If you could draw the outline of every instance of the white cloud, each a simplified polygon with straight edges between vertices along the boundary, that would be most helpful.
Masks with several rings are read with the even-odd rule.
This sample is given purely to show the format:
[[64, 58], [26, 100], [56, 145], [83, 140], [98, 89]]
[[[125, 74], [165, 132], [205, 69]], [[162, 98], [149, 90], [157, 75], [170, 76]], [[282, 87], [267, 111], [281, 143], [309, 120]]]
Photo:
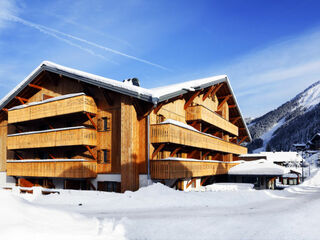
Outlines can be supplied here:
[[7, 20], [8, 16], [11, 15], [17, 15], [18, 11], [18, 7], [16, 6], [16, 2], [13, 0], [0, 0], [0, 29], [6, 27], [8, 23]]
[[[82, 45], [88, 46], [127, 58], [149, 65], [155, 67], [165, 70], [170, 71], [168, 68], [141, 58], [121, 52], [117, 50], [104, 46], [98, 44], [76, 36], [51, 28], [29, 21], [15, 15], [14, 5], [12, 5], [6, 0], [0, 0], [3, 1], [3, 7], [5, 8], [0, 16], [0, 21], [7, 21], [16, 22], [35, 29], [43, 33], [51, 36], [57, 39], [66, 43], [71, 46], [76, 47], [94, 56], [99, 57], [111, 61], [105, 58], [107, 57], [97, 53], [91, 49]], [[84, 45], [77, 44], [79, 43]]]
[[277, 107], [294, 96], [312, 83], [320, 79], [320, 29], [307, 32], [299, 36], [289, 38], [241, 57], [230, 63], [230, 65], [222, 68], [222, 72], [226, 73], [230, 77], [232, 86], [234, 87], [235, 91], [245, 115], [252, 116], [258, 116]]

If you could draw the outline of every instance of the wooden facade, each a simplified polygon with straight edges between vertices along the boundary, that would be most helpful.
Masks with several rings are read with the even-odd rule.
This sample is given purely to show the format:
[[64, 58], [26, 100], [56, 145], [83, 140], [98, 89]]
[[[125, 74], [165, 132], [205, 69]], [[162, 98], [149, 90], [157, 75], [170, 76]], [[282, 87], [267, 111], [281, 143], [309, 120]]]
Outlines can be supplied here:
[[236, 101], [225, 78], [214, 81], [194, 91], [180, 90], [165, 99], [154, 101], [152, 96], [144, 96], [143, 88], [124, 85], [121, 91], [121, 84], [112, 82], [107, 87], [108, 79], [101, 81], [89, 79], [86, 75], [77, 74], [76, 70], [69, 72], [65, 69], [59, 72], [59, 67], [42, 66], [37, 73], [24, 83], [24, 87], [8, 98], [2, 101], [0, 116], [0, 171], [7, 171], [7, 175], [18, 178], [40, 178], [81, 179], [92, 180], [101, 175], [105, 176], [109, 174], [121, 176], [121, 191], [137, 190], [140, 184], [139, 177], [150, 173], [150, 177], [155, 180], [194, 178], [227, 173], [228, 169], [235, 165], [234, 161], [238, 155], [247, 153], [247, 149], [240, 145], [243, 141], [250, 141], [250, 136], [238, 109]]
[[182, 161], [158, 160], [151, 160], [151, 175], [156, 179], [179, 179], [199, 177], [217, 175], [227, 174], [229, 169], [238, 163], [233, 163], [202, 161], [186, 161], [180, 160]]
[[10, 176], [38, 177], [43, 177], [47, 178], [51, 177], [58, 178], [95, 178], [97, 175], [96, 166], [97, 168], [97, 163], [94, 161], [53, 161], [55, 160], [48, 161], [39, 161], [36, 160], [32, 161], [12, 161], [7, 163], [7, 175]]

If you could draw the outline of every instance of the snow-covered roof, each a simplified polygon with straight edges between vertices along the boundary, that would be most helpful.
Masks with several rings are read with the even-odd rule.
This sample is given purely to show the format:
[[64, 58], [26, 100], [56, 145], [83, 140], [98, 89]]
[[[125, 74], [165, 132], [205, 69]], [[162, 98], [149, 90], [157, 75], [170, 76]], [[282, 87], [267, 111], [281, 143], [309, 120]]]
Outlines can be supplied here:
[[261, 157], [261, 159], [264, 158], [271, 162], [299, 162], [303, 160], [301, 156], [296, 152], [259, 152], [261, 153], [245, 154], [239, 155], [240, 160], [242, 158], [240, 157], [245, 158], [251, 158], [249, 157], [256, 158]]
[[312, 144], [314, 140], [318, 137], [320, 137], [320, 133], [316, 133], [311, 139], [309, 142]]
[[107, 89], [152, 103], [155, 105], [158, 103], [189, 92], [198, 90], [224, 82], [232, 95], [237, 109], [250, 140], [252, 139], [249, 131], [243, 117], [232, 88], [226, 75], [221, 75], [207, 78], [199, 79], [152, 89], [148, 89], [111, 79], [92, 74], [71, 68], [47, 61], [44, 61], [29, 75], [11, 91], [0, 101], [0, 109], [3, 108], [43, 71], [51, 72], [65, 76], [103, 88]]
[[254, 153], [250, 154], [243, 154], [239, 155], [239, 158], [262, 158], [266, 157], [266, 155], [259, 153]]
[[280, 176], [282, 175], [290, 172], [290, 170], [291, 169], [280, 166], [269, 161], [264, 159], [259, 159], [261, 160], [251, 161], [245, 161], [229, 169], [228, 174], [233, 175], [255, 175], [274, 176]]
[[[242, 163], [245, 161], [233, 161], [229, 162], [225, 161], [211, 160], [202, 160], [190, 158], [186, 158], [172, 157], [167, 157], [169, 158], [161, 159], [163, 161], [181, 161], [198, 162], [203, 162], [220, 163]], [[153, 161], [157, 161], [159, 160], [155, 160]]]

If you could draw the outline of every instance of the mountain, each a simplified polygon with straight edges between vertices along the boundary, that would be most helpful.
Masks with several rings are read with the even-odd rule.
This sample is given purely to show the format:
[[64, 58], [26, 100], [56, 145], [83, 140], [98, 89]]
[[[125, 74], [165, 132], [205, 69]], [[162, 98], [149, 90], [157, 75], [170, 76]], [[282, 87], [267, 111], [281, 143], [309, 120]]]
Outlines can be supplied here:
[[289, 151], [294, 143], [305, 143], [316, 133], [320, 131], [320, 81], [317, 81], [302, 92], [289, 101], [285, 103], [276, 109], [267, 113], [261, 117], [248, 121], [248, 125], [253, 141], [247, 145], [249, 152], [259, 152], [264, 150], [271, 151], [275, 150], [278, 151]]

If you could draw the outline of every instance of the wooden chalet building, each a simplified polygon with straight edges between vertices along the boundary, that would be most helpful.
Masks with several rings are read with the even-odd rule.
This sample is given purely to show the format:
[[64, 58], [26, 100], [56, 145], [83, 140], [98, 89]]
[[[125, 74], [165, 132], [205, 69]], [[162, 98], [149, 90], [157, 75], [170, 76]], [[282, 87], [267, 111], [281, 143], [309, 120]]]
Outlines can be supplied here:
[[155, 89], [147, 89], [140, 87], [137, 78], [121, 82], [90, 74], [48, 62], [44, 62], [0, 101], [0, 178], [2, 183], [11, 178], [17, 184], [25, 186], [40, 185], [45, 187], [73, 189], [94, 189], [112, 191], [136, 190], [141, 186], [145, 185], [148, 179], [156, 180], [176, 185], [180, 189], [203, 182], [209, 176], [227, 174], [229, 168], [237, 164], [238, 155], [247, 153], [247, 149], [239, 144], [252, 140], [242, 116], [228, 79], [226, 75], [191, 81]]

